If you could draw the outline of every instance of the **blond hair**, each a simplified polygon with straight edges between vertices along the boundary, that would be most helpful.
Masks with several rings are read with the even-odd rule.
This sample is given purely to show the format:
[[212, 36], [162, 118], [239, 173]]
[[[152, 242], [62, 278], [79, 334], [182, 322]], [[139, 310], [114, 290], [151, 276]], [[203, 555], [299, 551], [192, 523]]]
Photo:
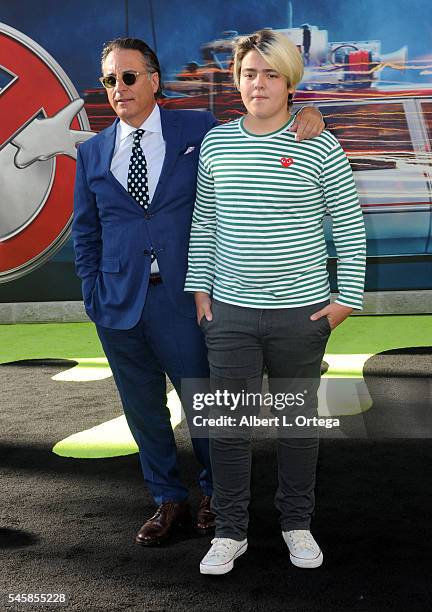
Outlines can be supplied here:
[[301, 80], [303, 76], [304, 68], [303, 60], [299, 50], [294, 43], [289, 40], [287, 36], [279, 32], [267, 29], [263, 29], [255, 32], [247, 36], [243, 36], [236, 39], [233, 50], [234, 50], [233, 75], [235, 86], [240, 89], [240, 81], [241, 65], [244, 58], [250, 51], [257, 51], [269, 65], [276, 71], [283, 75], [287, 80], [287, 86], [295, 88]]

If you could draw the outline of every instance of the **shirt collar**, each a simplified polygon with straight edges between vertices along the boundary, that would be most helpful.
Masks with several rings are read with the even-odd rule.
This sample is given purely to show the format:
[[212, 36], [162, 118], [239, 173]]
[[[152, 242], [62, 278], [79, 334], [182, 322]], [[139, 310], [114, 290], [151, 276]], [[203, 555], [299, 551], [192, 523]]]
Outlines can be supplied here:
[[162, 128], [161, 124], [160, 111], [158, 104], [155, 104], [154, 108], [150, 114], [142, 124], [137, 128], [130, 125], [119, 119], [118, 130], [119, 141], [122, 141], [135, 131], [140, 128], [147, 132], [158, 133], [162, 133]]

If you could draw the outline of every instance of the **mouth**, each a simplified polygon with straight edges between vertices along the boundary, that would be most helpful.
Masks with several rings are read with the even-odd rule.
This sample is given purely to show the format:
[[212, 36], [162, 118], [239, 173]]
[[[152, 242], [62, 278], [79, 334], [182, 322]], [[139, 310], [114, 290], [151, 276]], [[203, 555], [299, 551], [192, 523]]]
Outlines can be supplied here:
[[126, 104], [134, 100], [132, 99], [122, 99], [118, 100], [115, 100], [115, 103], [118, 104]]

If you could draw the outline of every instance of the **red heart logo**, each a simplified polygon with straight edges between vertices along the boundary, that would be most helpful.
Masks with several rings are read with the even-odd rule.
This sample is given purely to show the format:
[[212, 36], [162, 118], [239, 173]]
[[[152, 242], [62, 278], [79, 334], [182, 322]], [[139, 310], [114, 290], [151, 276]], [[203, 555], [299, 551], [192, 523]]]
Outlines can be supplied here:
[[291, 158], [282, 157], [280, 161], [282, 166], [286, 168], [287, 168], [292, 164], [294, 160]]

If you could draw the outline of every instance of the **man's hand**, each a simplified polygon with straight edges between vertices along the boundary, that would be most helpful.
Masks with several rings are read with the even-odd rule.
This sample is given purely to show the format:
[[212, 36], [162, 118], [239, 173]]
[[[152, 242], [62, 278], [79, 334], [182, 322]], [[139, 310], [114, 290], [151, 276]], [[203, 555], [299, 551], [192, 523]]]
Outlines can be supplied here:
[[194, 295], [197, 313], [197, 321], [199, 325], [204, 315], [208, 321], [212, 321], [211, 303], [211, 299], [208, 293], [202, 292], [195, 292]]
[[310, 139], [320, 135], [325, 128], [325, 124], [320, 111], [313, 107], [303, 107], [296, 115], [296, 117], [292, 125], [290, 126], [289, 131], [296, 132], [296, 140], [299, 141], [306, 139]]
[[345, 320], [348, 316], [352, 313], [353, 309], [349, 307], [336, 303], [332, 303], [327, 306], [321, 310], [311, 315], [310, 318], [312, 320], [317, 320], [324, 316], [327, 316], [330, 326], [332, 330]]

